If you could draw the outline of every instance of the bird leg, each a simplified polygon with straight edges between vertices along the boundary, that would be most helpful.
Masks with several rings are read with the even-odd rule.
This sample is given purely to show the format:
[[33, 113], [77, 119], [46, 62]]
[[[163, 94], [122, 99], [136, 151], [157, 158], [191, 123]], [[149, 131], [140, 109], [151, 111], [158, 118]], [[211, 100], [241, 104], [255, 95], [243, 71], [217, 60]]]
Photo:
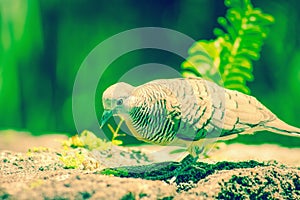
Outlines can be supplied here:
[[105, 169], [100, 172], [101, 174], [112, 175], [123, 177], [131, 177], [142, 178], [150, 180], [163, 180], [170, 184], [175, 182], [180, 182], [180, 179], [185, 177], [185, 176], [190, 174], [192, 169], [195, 168], [198, 170], [202, 170], [195, 165], [194, 165], [197, 161], [200, 155], [193, 156], [192, 154], [188, 154], [187, 156], [183, 158], [180, 162], [170, 162], [154, 163], [149, 165], [137, 166], [126, 166], [114, 168], [109, 168]]
[[[189, 149], [190, 150], [190, 154], [189, 154], [185, 157], [178, 163], [170, 163], [168, 167], [170, 170], [162, 175], [153, 176], [151, 177], [147, 177], [147, 179], [154, 180], [165, 180], [169, 183], [171, 184], [174, 183], [178, 176], [182, 174], [186, 170], [195, 163], [196, 163], [198, 159], [200, 154], [202, 153], [204, 149], [203, 147], [201, 148], [198, 146], [194, 146]], [[173, 170], [171, 170], [172, 166], [177, 167]]]
[[[160, 175], [149, 176], [145, 177], [146, 179], [151, 180], [166, 180], [166, 182], [170, 183], [170, 184], [174, 182], [179, 175], [183, 174], [183, 172], [191, 166], [198, 160], [198, 156], [194, 157], [193, 156], [189, 154], [178, 163], [179, 162], [172, 162], [167, 165], [164, 170], [164, 174]], [[175, 169], [172, 168], [176, 167], [175, 168]], [[168, 170], [165, 170], [166, 169]]]
[[174, 183], [178, 176], [191, 166], [195, 163], [196, 163], [199, 157], [197, 156], [195, 156], [195, 157], [190, 154], [189, 154], [180, 162], [180, 166], [178, 167], [172, 172], [173, 176], [171, 179], [167, 180], [167, 182], [171, 184]]

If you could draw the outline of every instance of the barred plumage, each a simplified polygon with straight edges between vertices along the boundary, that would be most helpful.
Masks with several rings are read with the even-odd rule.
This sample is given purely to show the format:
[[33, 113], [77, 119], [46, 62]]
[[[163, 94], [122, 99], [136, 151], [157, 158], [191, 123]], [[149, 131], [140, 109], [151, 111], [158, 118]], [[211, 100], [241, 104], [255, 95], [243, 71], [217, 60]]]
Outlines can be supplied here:
[[[180, 78], [176, 79], [168, 79], [156, 80], [137, 87], [134, 87], [126, 83], [118, 83], [113, 85], [106, 90], [103, 95], [103, 103], [105, 111], [123, 117], [127, 125], [135, 137], [141, 140], [153, 143], [164, 145], [170, 144], [174, 141], [197, 141], [204, 138], [215, 138], [228, 136], [234, 134], [253, 133], [251, 132], [266, 130], [282, 134], [300, 136], [300, 129], [290, 126], [279, 119], [255, 98], [236, 91], [225, 89], [213, 83], [200, 78]], [[107, 113], [103, 119], [103, 124], [107, 119]]]

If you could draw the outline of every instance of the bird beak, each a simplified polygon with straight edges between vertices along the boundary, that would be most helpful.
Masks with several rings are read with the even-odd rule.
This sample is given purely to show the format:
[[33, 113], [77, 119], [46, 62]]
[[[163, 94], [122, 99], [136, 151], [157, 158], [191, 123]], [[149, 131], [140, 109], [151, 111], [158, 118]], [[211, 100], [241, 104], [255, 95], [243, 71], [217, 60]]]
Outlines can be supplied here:
[[102, 128], [106, 123], [109, 119], [109, 118], [113, 116], [113, 114], [112, 110], [104, 110], [100, 123], [100, 128]]

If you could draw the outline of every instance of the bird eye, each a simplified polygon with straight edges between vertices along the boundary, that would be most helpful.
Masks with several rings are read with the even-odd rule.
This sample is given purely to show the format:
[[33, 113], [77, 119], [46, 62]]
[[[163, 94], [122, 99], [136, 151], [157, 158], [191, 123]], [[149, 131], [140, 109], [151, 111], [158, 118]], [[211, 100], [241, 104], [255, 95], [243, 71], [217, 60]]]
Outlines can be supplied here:
[[123, 99], [118, 99], [117, 101], [117, 105], [122, 105], [123, 103]]

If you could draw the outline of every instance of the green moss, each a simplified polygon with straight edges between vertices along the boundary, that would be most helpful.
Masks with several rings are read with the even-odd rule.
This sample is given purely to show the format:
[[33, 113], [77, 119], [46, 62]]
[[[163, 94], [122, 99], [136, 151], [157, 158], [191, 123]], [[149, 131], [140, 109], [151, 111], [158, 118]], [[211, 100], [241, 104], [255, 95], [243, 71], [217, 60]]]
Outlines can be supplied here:
[[106, 150], [110, 149], [112, 145], [111, 143], [101, 139], [91, 132], [86, 130], [84, 130], [81, 134], [73, 136], [66, 141], [63, 141], [63, 146], [67, 148], [69, 147], [76, 148], [84, 148], [90, 150]]
[[28, 149], [28, 153], [27, 151], [28, 154], [33, 153], [34, 153], [49, 152], [49, 148], [48, 147], [44, 147], [40, 146], [42, 147], [35, 147]]
[[111, 175], [121, 177], [127, 177], [128, 175], [128, 170], [125, 168], [119, 168], [115, 169], [109, 168], [107, 169], [105, 169], [100, 172], [99, 173], [103, 175]]
[[65, 152], [61, 154], [59, 160], [64, 164], [64, 168], [67, 169], [76, 169], [80, 167], [85, 159], [83, 155], [79, 152]]
[[140, 193], [139, 196], [140, 199], [144, 197], [145, 197], [149, 196], [145, 193]]
[[133, 193], [130, 192], [128, 193], [121, 198], [121, 200], [135, 200], [135, 197]]
[[86, 192], [80, 192], [80, 193], [82, 197], [82, 199], [88, 199], [92, 197], [92, 194], [88, 192], [84, 191]]
[[8, 194], [4, 188], [0, 188], [0, 199], [4, 200], [8, 200], [13, 199], [11, 195], [9, 193]]
[[230, 179], [219, 183], [221, 191], [218, 194], [217, 199], [274, 199], [275, 196], [277, 200], [278, 199], [298, 199], [299, 194], [299, 176], [297, 171], [286, 171], [286, 166], [279, 166], [281, 165], [271, 166], [262, 172], [258, 171], [255, 173], [247, 173], [245, 174], [241, 173], [232, 175]]
[[[223, 170], [229, 170], [243, 168], [253, 168], [257, 166], [267, 166], [267, 164], [262, 163], [252, 160], [248, 161], [242, 162], [229, 162], [225, 161], [214, 164], [210, 164], [201, 162], [197, 162], [178, 174], [175, 181], [178, 186], [178, 191], [185, 190], [189, 190], [193, 184], [206, 177], [218, 171]], [[110, 175], [121, 177], [126, 177], [141, 178], [151, 180], [164, 180], [166, 181], [173, 177], [176, 174], [169, 173], [176, 169], [176, 168], [181, 166], [181, 163], [175, 162], [164, 162], [162, 163], [157, 163], [148, 165], [138, 166], [130, 166], [126, 167], [112, 168], [105, 169], [99, 173], [101, 174]]]
[[67, 140], [62, 142], [62, 144], [65, 150], [63, 153], [56, 153], [59, 157], [60, 161], [62, 161], [66, 169], [76, 169], [82, 166], [83, 163], [85, 159], [84, 155], [82, 154], [80, 149], [84, 148], [90, 151], [94, 150], [103, 151], [111, 149], [113, 142], [109, 142], [97, 137], [95, 134], [89, 131], [85, 130], [81, 134], [73, 136]]
[[175, 198], [172, 196], [168, 196], [170, 197], [164, 197], [160, 200], [173, 200]]

